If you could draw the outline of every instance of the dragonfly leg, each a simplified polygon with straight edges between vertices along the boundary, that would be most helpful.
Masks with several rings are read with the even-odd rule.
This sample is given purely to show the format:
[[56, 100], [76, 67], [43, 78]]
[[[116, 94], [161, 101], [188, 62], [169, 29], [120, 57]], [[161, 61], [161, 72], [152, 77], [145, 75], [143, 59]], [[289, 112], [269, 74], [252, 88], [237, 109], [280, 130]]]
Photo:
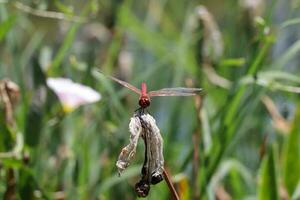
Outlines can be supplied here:
[[146, 109], [146, 113], [150, 114], [151, 116], [151, 114], [148, 109]]
[[[143, 115], [144, 114], [145, 114], [145, 108], [139, 107], [139, 108], [135, 110], [135, 114], [137, 114], [139, 116]], [[146, 113], [148, 113], [148, 110], [146, 110], [147, 112]]]
[[140, 110], [143, 108], [140, 107], [133, 112], [138, 113], [136, 112], [140, 113]]

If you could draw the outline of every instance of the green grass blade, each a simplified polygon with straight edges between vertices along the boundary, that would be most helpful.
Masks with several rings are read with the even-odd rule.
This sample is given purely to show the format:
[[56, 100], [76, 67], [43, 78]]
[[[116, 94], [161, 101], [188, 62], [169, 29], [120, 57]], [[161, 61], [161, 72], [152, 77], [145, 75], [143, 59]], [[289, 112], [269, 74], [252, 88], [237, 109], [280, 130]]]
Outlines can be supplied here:
[[67, 34], [65, 39], [62, 45], [56, 55], [52, 63], [51, 68], [49, 68], [48, 74], [51, 76], [53, 76], [59, 73], [59, 68], [68, 51], [72, 45], [77, 31], [80, 25], [80, 23], [74, 23], [71, 27]]
[[[59, 74], [59, 73], [61, 69], [59, 68], [63, 60], [67, 54], [72, 45], [76, 35], [77, 31], [81, 24], [82, 23], [76, 22], [71, 26], [63, 42], [54, 59], [50, 68], [49, 67], [48, 75], [53, 76]], [[85, 7], [82, 10], [81, 16], [85, 16], [89, 12], [92, 2], [93, 1], [89, 1]]]
[[0, 41], [2, 41], [6, 35], [11, 29], [14, 25], [16, 21], [17, 18], [15, 18], [17, 17], [13, 15], [13, 16], [8, 17], [5, 21], [0, 24]]
[[295, 25], [300, 24], [300, 18], [292, 18], [294, 19], [290, 19], [282, 23], [280, 27], [282, 29], [286, 28], [292, 25]]
[[292, 195], [296, 188], [298, 183], [300, 180], [300, 127], [300, 102], [299, 100], [298, 106], [294, 120], [291, 131], [287, 138], [286, 137], [285, 150], [283, 155], [284, 159], [284, 182], [287, 189], [287, 190], [291, 196]]
[[300, 40], [297, 40], [285, 53], [276, 60], [275, 60], [274, 64], [271, 64], [275, 67], [279, 68], [283, 68], [286, 64], [289, 61], [293, 58], [297, 56], [299, 56], [300, 46]]
[[136, 176], [140, 173], [140, 166], [131, 166], [123, 172], [119, 178], [117, 174], [115, 174], [113, 175], [107, 179], [103, 181], [100, 187], [100, 188], [99, 192], [102, 193], [110, 189], [111, 188], [115, 185], [121, 182], [126, 180], [131, 177]]
[[[228, 111], [225, 117], [225, 124], [229, 127], [235, 117], [238, 110], [238, 108], [241, 102], [241, 99], [246, 91], [246, 87], [245, 86], [241, 86], [238, 91], [234, 97], [232, 101], [232, 103], [230, 103]], [[271, 44], [271, 40], [267, 40], [260, 52], [258, 54], [254, 61], [250, 67], [247, 73], [247, 75], [253, 75], [258, 69], [268, 50]]]
[[278, 188], [277, 179], [276, 175], [277, 176], [275, 159], [275, 155], [274, 148], [272, 148], [267, 156], [264, 158], [261, 166], [260, 181], [258, 185], [258, 200], [279, 200]]

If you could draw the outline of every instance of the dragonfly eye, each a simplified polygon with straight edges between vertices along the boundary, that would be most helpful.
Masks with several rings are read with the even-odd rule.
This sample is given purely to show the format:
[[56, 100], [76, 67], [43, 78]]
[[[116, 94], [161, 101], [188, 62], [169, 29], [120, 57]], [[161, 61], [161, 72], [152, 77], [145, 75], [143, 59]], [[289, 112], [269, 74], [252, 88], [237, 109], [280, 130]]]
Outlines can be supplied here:
[[150, 104], [150, 99], [147, 97], [141, 97], [139, 101], [139, 105], [143, 108], [145, 108], [149, 106]]

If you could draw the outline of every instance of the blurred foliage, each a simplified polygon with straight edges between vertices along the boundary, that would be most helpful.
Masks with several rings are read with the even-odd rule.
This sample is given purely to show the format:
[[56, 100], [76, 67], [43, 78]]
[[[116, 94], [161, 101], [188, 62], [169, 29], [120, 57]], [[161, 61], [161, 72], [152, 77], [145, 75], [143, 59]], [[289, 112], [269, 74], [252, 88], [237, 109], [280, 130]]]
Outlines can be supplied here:
[[[300, 59], [300, 4], [298, 0], [183, 1], [91, 0], [52, 0], [0, 0], [0, 80], [11, 80], [20, 87], [20, 101], [10, 105], [9, 91], [2, 83], [0, 94], [0, 199], [137, 199], [133, 186], [139, 178], [143, 159], [143, 145], [141, 141], [134, 163], [118, 178], [115, 165], [120, 149], [128, 143], [128, 123], [137, 106], [137, 96], [98, 73], [98, 69], [138, 86], [141, 81], [146, 81], [150, 90], [176, 86], [201, 87], [205, 90], [200, 96], [193, 98], [180, 97], [154, 98], [148, 111], [155, 117], [164, 139], [164, 151], [166, 166], [171, 173], [180, 198], [188, 199], [300, 199], [300, 97]], [[46, 77], [66, 77], [93, 88], [101, 93], [102, 99], [94, 104], [82, 106], [74, 111], [65, 113], [57, 97], [47, 86]], [[170, 199], [170, 192], [164, 181], [152, 188], [147, 199]], [[13, 113], [13, 122], [7, 121], [7, 115]]]

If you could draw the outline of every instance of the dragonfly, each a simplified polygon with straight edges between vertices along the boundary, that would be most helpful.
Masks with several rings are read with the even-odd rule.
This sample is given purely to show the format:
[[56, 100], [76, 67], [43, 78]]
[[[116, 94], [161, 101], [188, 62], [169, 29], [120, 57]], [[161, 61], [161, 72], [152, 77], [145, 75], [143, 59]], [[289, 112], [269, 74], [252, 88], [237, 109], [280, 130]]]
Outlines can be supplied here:
[[144, 82], [141, 83], [141, 89], [139, 89], [131, 84], [127, 82], [121, 80], [112, 76], [107, 75], [107, 77], [125, 87], [129, 89], [139, 95], [139, 101], [138, 103], [141, 109], [143, 110], [148, 107], [150, 106], [151, 101], [151, 97], [160, 96], [192, 96], [196, 95], [203, 90], [201, 89], [203, 88], [190, 88], [182, 87], [168, 88], [164, 88], [159, 90], [151, 91], [148, 92], [146, 83]]

